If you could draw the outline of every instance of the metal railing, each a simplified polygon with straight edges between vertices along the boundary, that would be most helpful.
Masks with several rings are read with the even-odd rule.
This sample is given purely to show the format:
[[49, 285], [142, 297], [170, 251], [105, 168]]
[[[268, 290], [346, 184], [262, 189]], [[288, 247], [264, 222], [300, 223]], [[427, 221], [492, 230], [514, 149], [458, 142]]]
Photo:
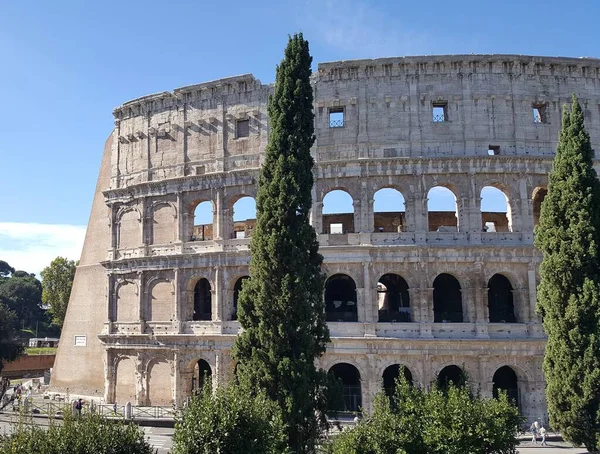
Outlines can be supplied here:
[[344, 127], [344, 121], [343, 119], [333, 120], [335, 119], [330, 119], [329, 126], [331, 128], [339, 128]]
[[432, 117], [433, 122], [437, 123], [446, 122], [446, 118], [445, 115], [441, 114], [437, 115], [433, 115], [433, 119]]

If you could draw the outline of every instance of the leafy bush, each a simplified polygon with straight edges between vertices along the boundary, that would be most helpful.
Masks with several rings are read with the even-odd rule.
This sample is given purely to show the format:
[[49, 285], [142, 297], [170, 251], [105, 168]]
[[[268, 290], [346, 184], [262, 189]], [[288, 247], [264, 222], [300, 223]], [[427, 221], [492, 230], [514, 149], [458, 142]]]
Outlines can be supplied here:
[[145, 439], [143, 431], [136, 425], [132, 424], [126, 425], [122, 422], [109, 420], [97, 415], [85, 415], [79, 418], [71, 416], [71, 411], [67, 408], [64, 413], [65, 417], [62, 422], [51, 421], [49, 427], [45, 428], [24, 420], [19, 421], [13, 429], [13, 434], [0, 438], [0, 454], [21, 454], [25, 453], [48, 454], [151, 454], [155, 452]]
[[264, 393], [254, 397], [252, 392], [239, 385], [232, 384], [213, 393], [210, 384], [206, 384], [199, 395], [193, 396], [181, 419], [176, 424], [173, 450], [173, 454], [248, 454], [288, 454], [287, 438], [280, 410], [276, 403], [268, 399]]
[[515, 454], [518, 442], [516, 438], [523, 419], [519, 415], [517, 409], [502, 392], [498, 399], [486, 399], [477, 394], [472, 394], [467, 387], [457, 387], [450, 385], [445, 391], [435, 387], [429, 391], [412, 386], [403, 379], [397, 383], [394, 396], [391, 400], [382, 392], [376, 396], [373, 414], [359, 423], [356, 427], [337, 436], [325, 449], [330, 454], [461, 454]]

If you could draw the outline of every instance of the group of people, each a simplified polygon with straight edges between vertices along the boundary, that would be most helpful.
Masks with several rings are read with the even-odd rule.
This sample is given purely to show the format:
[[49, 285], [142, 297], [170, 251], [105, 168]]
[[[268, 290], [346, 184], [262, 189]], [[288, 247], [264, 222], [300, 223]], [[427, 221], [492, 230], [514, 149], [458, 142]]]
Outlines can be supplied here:
[[532, 423], [532, 424], [530, 428], [530, 432], [532, 433], [532, 441], [531, 439], [532, 444], [537, 444], [538, 436], [541, 437], [541, 446], [547, 446], [546, 441], [546, 436], [547, 432], [543, 425], [540, 425], [538, 421], [537, 420]]

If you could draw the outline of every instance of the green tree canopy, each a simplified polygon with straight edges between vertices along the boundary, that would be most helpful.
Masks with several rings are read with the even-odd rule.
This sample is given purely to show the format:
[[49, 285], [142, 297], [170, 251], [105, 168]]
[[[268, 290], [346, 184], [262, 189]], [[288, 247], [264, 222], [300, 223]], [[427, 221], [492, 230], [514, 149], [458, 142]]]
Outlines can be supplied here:
[[45, 317], [45, 312], [42, 307], [41, 295], [42, 293], [42, 287], [39, 280], [29, 273], [16, 271], [10, 278], [0, 280], [0, 301], [7, 305], [9, 309], [15, 313], [18, 324], [26, 328], [35, 328], [37, 322], [44, 321]]
[[259, 175], [257, 202], [257, 223], [250, 243], [251, 257], [250, 270], [251, 278], [244, 283], [240, 296], [238, 318], [245, 331], [236, 339], [233, 351], [235, 359], [239, 361], [237, 369], [239, 380], [249, 382], [253, 389], [264, 389], [281, 407], [290, 446], [294, 453], [313, 452], [324, 423], [326, 374], [315, 367], [315, 360], [324, 353], [329, 337], [322, 300], [324, 280], [321, 269], [322, 261], [315, 232], [309, 222], [313, 181], [313, 160], [309, 151], [314, 141], [313, 91], [310, 84], [311, 60], [308, 43], [300, 33], [289, 38], [284, 58], [277, 68], [274, 93], [269, 100], [268, 109], [271, 129], [264, 162]]
[[76, 266], [76, 262], [62, 257], [57, 257], [41, 272], [43, 293], [42, 291], [42, 302], [48, 306], [52, 319], [52, 323], [58, 327], [62, 327], [66, 313], [75, 274]]
[[23, 352], [23, 348], [16, 340], [17, 336], [16, 327], [17, 320], [14, 312], [10, 311], [8, 307], [0, 301], [0, 372], [1, 374], [5, 362], [13, 360]]
[[548, 337], [543, 368], [547, 382], [546, 393], [551, 425], [562, 433], [565, 438], [578, 444], [584, 444], [589, 451], [596, 451], [600, 446], [600, 254], [600, 183], [592, 166], [593, 154], [589, 136], [585, 129], [583, 113], [577, 99], [574, 95], [571, 109], [565, 108], [560, 136], [552, 171], [549, 177], [548, 192], [542, 205], [539, 225], [536, 229], [535, 244], [543, 254], [540, 275], [537, 310], [543, 318], [543, 325]]

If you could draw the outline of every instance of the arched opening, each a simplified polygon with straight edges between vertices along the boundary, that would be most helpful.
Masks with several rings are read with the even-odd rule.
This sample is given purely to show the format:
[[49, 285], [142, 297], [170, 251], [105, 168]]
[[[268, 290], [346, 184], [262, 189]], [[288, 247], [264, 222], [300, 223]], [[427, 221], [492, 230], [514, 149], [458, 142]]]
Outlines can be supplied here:
[[200, 241], [211, 240], [214, 238], [213, 233], [213, 203], [210, 201], [204, 201], [197, 204], [194, 211], [194, 215], [193, 226], [191, 236], [191, 241]]
[[163, 358], [152, 361], [148, 368], [147, 401], [147, 405], [152, 406], [170, 406], [172, 403], [172, 390], [171, 363], [164, 358]]
[[374, 232], [402, 232], [406, 231], [405, 205], [405, 200], [403, 196], [398, 190], [391, 188], [384, 188], [377, 191], [374, 195]]
[[533, 202], [533, 214], [534, 226], [538, 226], [541, 212], [541, 207], [544, 200], [547, 194], [547, 189], [543, 187], [537, 187], [533, 192], [532, 198]]
[[212, 297], [211, 286], [208, 280], [202, 277], [196, 284], [194, 288], [194, 308], [193, 319], [194, 321], [201, 320], [212, 320]]
[[337, 274], [332, 276], [327, 280], [325, 288], [325, 296], [326, 318], [327, 321], [353, 322], [358, 321], [357, 302], [357, 295], [355, 282], [352, 278], [344, 274]]
[[513, 288], [509, 280], [504, 276], [500, 274], [494, 274], [488, 282], [488, 300], [489, 322], [492, 323], [512, 323], [516, 322], [513, 300]]
[[210, 382], [212, 375], [212, 371], [210, 366], [206, 360], [200, 359], [195, 363], [194, 368], [194, 373], [192, 379], [192, 391], [201, 390], [204, 386], [204, 385]]
[[481, 189], [481, 202], [482, 232], [508, 232], [512, 231], [512, 218], [508, 198], [504, 192], [492, 186], [487, 186]]
[[433, 284], [434, 322], [463, 322], [462, 300], [461, 287], [457, 279], [453, 276], [446, 273], [442, 273], [436, 277]]
[[232, 320], [237, 320], [237, 313], [239, 294], [242, 288], [243, 282], [251, 277], [247, 276], [243, 276], [238, 279], [237, 280], [234, 286], [233, 291], [233, 307]]
[[428, 193], [428, 199], [427, 203], [428, 215], [429, 231], [448, 232], [457, 232], [459, 227], [458, 220], [458, 214], [455, 194], [447, 187], [437, 186], [430, 189]]
[[357, 412], [362, 405], [361, 382], [360, 374], [356, 367], [347, 363], [338, 363], [330, 368], [328, 373], [341, 382], [342, 388], [343, 401], [342, 408], [333, 408], [329, 410], [348, 412]]
[[411, 322], [411, 312], [408, 285], [406, 281], [400, 276], [396, 274], [389, 273], [382, 276], [377, 283], [378, 304], [379, 312], [378, 322]]
[[459, 367], [455, 365], [451, 365], [443, 368], [438, 375], [436, 382], [437, 387], [442, 390], [446, 391], [451, 383], [457, 387], [462, 387], [466, 385], [466, 377], [464, 371]]
[[323, 233], [330, 234], [345, 234], [354, 232], [354, 214], [353, 199], [347, 192], [340, 190], [335, 190], [326, 194], [323, 200], [322, 223], [323, 221]]
[[233, 206], [233, 239], [240, 239], [251, 237], [253, 230], [256, 225], [256, 203], [254, 198], [248, 196], [244, 196], [237, 200]]
[[493, 377], [493, 397], [498, 399], [499, 390], [502, 390], [506, 392], [509, 399], [515, 405], [519, 406], [518, 382], [517, 375], [511, 367], [507, 366], [503, 366], [496, 371]]
[[400, 377], [400, 371], [402, 370], [404, 378], [408, 383], [412, 385], [413, 381], [412, 374], [408, 368], [399, 364], [395, 364], [386, 368], [383, 374], [383, 387], [385, 392], [387, 396], [391, 397], [394, 393], [395, 388], [397, 379]]

